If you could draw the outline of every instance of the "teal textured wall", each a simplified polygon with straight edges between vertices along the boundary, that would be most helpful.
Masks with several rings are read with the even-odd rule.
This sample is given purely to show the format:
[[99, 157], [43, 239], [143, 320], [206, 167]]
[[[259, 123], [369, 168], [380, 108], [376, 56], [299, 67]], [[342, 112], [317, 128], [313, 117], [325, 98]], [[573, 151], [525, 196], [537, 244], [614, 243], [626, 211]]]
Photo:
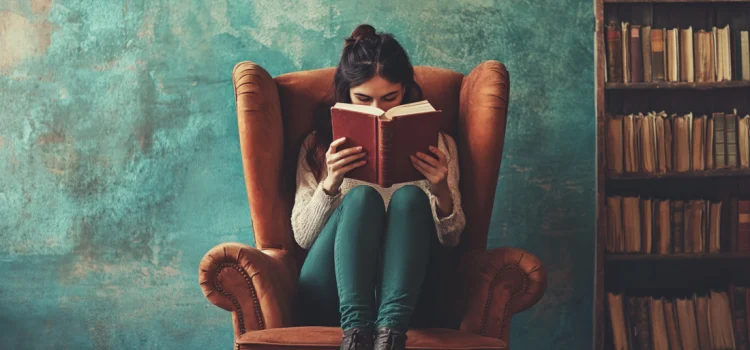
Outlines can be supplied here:
[[272, 75], [334, 65], [345, 38], [358, 23], [366, 22], [396, 35], [410, 53], [414, 64], [446, 67], [465, 73], [485, 59], [504, 61], [512, 79], [506, 144], [488, 246], [514, 246], [528, 249], [542, 259], [550, 272], [547, 294], [536, 306], [514, 318], [511, 339], [514, 349], [582, 349], [591, 347], [595, 194], [595, 136], [593, 82], [593, 3], [573, 0], [350, 1], [106, 0], [0, 0], [0, 221], [0, 348], [144, 349], [149, 348], [230, 348], [232, 341], [230, 314], [205, 301], [197, 282], [197, 266], [204, 253], [219, 242], [236, 241], [252, 243], [230, 76], [234, 63], [250, 59], [264, 66]]

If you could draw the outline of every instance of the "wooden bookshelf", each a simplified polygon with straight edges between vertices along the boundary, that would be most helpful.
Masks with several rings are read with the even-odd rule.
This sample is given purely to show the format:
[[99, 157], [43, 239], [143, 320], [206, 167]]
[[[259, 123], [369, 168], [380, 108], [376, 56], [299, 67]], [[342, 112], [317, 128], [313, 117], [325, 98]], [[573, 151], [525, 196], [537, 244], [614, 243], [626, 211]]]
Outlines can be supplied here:
[[729, 262], [743, 260], [750, 262], [750, 253], [733, 253], [682, 253], [660, 254], [628, 254], [624, 253], [614, 254], [609, 254], [605, 257], [607, 262], [638, 262], [679, 261], [684, 261], [688, 260], [697, 261], [725, 261]]
[[696, 179], [722, 177], [747, 177], [750, 182], [750, 168], [742, 168], [740, 169], [716, 169], [700, 171], [682, 172], [649, 173], [626, 173], [616, 174], [608, 173], [607, 178], [611, 181], [638, 180], [653, 179]]
[[603, 3], [735, 3], [750, 2], [750, 0], [604, 0]]
[[[718, 285], [726, 285], [730, 283], [734, 283], [747, 285], [750, 274], [746, 273], [750, 266], [750, 257], [730, 254], [724, 254], [701, 256], [692, 256], [692, 254], [682, 254], [675, 256], [653, 257], [617, 256], [609, 257], [606, 261], [606, 267], [609, 273], [617, 274], [619, 278], [607, 280], [606, 290], [625, 290], [632, 295], [652, 295], [656, 289], [661, 296], [687, 291], [706, 291], [714, 288]], [[674, 273], [681, 270], [691, 271], [689, 273]], [[611, 344], [605, 344], [605, 349], [611, 348]]]
[[[654, 173], [611, 173], [607, 168], [606, 140], [608, 115], [656, 111], [683, 114], [690, 112], [697, 114], [708, 114], [712, 111], [728, 112], [735, 108], [742, 115], [750, 113], [750, 81], [694, 82], [652, 82], [624, 83], [607, 81], [606, 26], [611, 19], [654, 28], [693, 28], [694, 34], [697, 30], [728, 25], [733, 29], [750, 30], [750, 0], [595, 0], [595, 96], [597, 136], [597, 204], [595, 277], [594, 347], [598, 350], [613, 349], [607, 305], [607, 293], [611, 291], [625, 291], [644, 296], [665, 296], [677, 290], [704, 290], [733, 283], [750, 285], [750, 253], [735, 253], [734, 242], [726, 239], [737, 231], [737, 223], [732, 221], [737, 215], [736, 203], [738, 199], [750, 199], [750, 168], [737, 167], [699, 171]], [[723, 201], [721, 212], [721, 253], [608, 253], [606, 244], [607, 230], [607, 197], [611, 195], [637, 195], [672, 198], [709, 198]]]
[[641, 82], [637, 83], [614, 83], [608, 82], [605, 86], [605, 90], [618, 90], [637, 89], [641, 90], [648, 89], [681, 89], [704, 90], [729, 89], [750, 88], [750, 81], [724, 81], [722, 82], [707, 82], [703, 83], [685, 82], [651, 82], [645, 83]]

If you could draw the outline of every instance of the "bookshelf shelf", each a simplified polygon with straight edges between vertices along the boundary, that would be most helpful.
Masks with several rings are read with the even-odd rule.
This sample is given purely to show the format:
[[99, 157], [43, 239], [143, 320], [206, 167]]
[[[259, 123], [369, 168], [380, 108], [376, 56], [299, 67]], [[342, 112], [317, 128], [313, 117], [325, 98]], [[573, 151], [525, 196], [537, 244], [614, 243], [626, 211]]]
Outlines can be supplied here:
[[627, 180], [665, 179], [697, 179], [723, 177], [750, 177], [750, 168], [736, 168], [734, 169], [715, 169], [703, 171], [683, 172], [651, 173], [634, 173], [608, 174], [607, 179], [620, 181]]
[[[730, 253], [699, 254], [695, 253], [662, 255], [650, 254], [637, 255], [617, 254], [607, 257], [605, 270], [610, 277], [606, 283], [608, 290], [623, 291], [629, 295], [647, 295], [676, 293], [689, 295], [697, 291], [704, 291], [723, 287], [733, 282], [747, 285], [749, 275], [747, 271], [750, 266], [750, 256], [746, 254]], [[676, 273], [676, 271], [689, 271], [689, 273]]]
[[607, 254], [605, 258], [607, 262], [614, 263], [637, 262], [681, 261], [725, 261], [729, 262], [742, 261], [750, 262], [750, 253], [675, 253], [671, 254]]
[[745, 3], [750, 2], [750, 0], [603, 0], [604, 3]]
[[605, 88], [607, 90], [641, 90], [664, 89], [676, 89], [699, 90], [729, 89], [746, 88], [750, 88], [750, 81], [725, 81], [721, 82], [659, 82], [621, 83], [607, 82]]

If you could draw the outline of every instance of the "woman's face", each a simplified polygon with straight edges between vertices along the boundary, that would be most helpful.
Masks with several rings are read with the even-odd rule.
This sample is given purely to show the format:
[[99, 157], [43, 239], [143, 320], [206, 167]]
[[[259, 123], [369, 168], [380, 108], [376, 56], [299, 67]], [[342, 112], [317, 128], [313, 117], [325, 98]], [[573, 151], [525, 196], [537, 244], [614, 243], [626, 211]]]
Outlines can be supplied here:
[[380, 76], [377, 75], [369, 80], [355, 87], [351, 87], [349, 92], [351, 100], [353, 104], [374, 106], [381, 109], [386, 112], [391, 108], [401, 104], [404, 93], [404, 89], [401, 83], [392, 83]]

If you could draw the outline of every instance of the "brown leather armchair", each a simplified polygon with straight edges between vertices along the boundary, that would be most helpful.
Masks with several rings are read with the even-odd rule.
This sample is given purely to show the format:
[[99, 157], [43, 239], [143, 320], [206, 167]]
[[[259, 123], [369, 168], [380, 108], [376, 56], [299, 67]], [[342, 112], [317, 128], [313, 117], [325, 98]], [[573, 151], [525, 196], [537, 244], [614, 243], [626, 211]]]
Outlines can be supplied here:
[[[300, 327], [296, 313], [296, 280], [306, 252], [294, 242], [290, 219], [294, 196], [294, 175], [298, 152], [303, 137], [312, 130], [312, 117], [314, 109], [329, 102], [334, 67], [290, 73], [273, 78], [259, 64], [247, 61], [236, 64], [233, 77], [244, 174], [256, 247], [236, 242], [219, 244], [206, 253], [199, 266], [199, 281], [207, 300], [232, 313], [236, 349], [339, 348], [342, 330], [335, 327]], [[446, 258], [440, 279], [441, 297], [432, 307], [436, 316], [456, 326], [409, 329], [407, 347], [423, 349], [507, 349], [511, 316], [530, 307], [541, 298], [546, 287], [546, 272], [541, 262], [529, 252], [513, 248], [485, 249], [504, 142], [509, 89], [509, 75], [504, 65], [496, 61], [484, 61], [467, 76], [447, 69], [422, 66], [415, 67], [416, 78], [424, 90], [424, 97], [445, 113], [444, 127], [454, 138], [458, 144], [461, 173], [460, 185], [467, 224], [452, 259]]]

